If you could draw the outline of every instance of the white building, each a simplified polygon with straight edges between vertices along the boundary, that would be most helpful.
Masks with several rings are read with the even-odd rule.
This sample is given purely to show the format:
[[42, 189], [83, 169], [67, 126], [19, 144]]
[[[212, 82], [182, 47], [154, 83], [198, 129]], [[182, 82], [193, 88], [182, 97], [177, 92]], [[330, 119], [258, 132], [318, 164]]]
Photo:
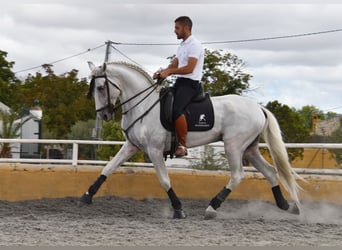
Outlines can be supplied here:
[[[27, 120], [22, 127], [19, 134], [18, 133], [18, 138], [29, 139], [39, 139], [41, 131], [41, 125], [42, 111], [38, 105], [34, 105], [29, 111], [27, 115], [15, 121], [15, 123], [21, 123], [26, 120]], [[11, 144], [12, 154], [12, 158], [40, 158], [40, 151], [39, 144], [25, 144], [15, 143]], [[6, 112], [10, 112], [10, 108], [1, 102], [0, 103], [0, 109]], [[0, 131], [2, 128], [2, 122], [0, 119]]]

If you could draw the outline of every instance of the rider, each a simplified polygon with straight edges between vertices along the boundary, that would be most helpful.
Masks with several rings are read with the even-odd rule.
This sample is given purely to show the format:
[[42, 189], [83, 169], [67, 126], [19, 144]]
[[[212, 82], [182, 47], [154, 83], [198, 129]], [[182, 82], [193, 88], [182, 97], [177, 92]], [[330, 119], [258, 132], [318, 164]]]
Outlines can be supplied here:
[[192, 27], [192, 22], [190, 18], [186, 16], [180, 16], [175, 21], [175, 33], [178, 39], [184, 40], [180, 44], [177, 50], [176, 56], [166, 69], [162, 69], [156, 72], [153, 77], [158, 78], [159, 77], [163, 79], [171, 75], [177, 75], [177, 79], [174, 86], [175, 90], [173, 113], [173, 118], [179, 141], [179, 144], [175, 153], [176, 157], [182, 157], [187, 154], [186, 143], [187, 130], [188, 130], [186, 118], [184, 114], [184, 111], [186, 107], [191, 101], [201, 90], [200, 81], [202, 77], [202, 73], [204, 61], [204, 49], [200, 42], [193, 36], [191, 31]]

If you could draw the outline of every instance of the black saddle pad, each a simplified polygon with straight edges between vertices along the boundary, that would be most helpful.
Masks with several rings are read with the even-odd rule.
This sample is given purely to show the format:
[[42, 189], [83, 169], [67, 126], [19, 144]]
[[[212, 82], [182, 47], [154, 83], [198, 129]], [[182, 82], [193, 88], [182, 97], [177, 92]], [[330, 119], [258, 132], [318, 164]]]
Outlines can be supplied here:
[[[188, 126], [188, 131], [207, 131], [211, 129], [214, 125], [214, 110], [212, 104], [211, 99], [208, 93], [204, 93], [206, 94], [201, 98], [196, 97], [194, 101], [189, 104], [186, 109], [185, 115], [187, 120]], [[160, 93], [161, 100], [160, 102], [161, 106], [160, 111], [160, 119], [163, 127], [169, 131], [174, 131], [174, 125], [172, 120], [173, 106], [174, 96], [173, 98], [174, 88], [163, 88]]]

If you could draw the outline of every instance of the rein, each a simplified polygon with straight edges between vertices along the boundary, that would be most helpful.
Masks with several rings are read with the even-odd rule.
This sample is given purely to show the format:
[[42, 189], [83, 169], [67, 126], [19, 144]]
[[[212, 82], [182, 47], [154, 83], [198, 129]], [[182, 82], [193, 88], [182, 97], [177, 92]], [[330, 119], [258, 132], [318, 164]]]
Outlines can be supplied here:
[[[122, 128], [122, 129], [125, 133], [127, 136], [128, 139], [128, 132], [135, 124], [137, 122], [140, 120], [150, 112], [164, 97], [167, 93], [166, 91], [165, 93], [160, 96], [151, 106], [149, 109], [148, 109], [141, 115], [135, 120], [125, 129]], [[159, 84], [157, 81], [154, 85]], [[155, 90], [155, 89], [156, 88], [152, 89]]]
[[145, 100], [149, 96], [155, 91], [158, 85], [158, 82], [157, 82], [155, 83], [149, 87], [138, 93], [127, 100], [125, 102], [121, 103], [115, 107], [115, 110], [127, 103], [144, 93], [150, 89], [153, 88], [147, 95], [132, 107], [126, 111], [121, 114], [125, 115]]

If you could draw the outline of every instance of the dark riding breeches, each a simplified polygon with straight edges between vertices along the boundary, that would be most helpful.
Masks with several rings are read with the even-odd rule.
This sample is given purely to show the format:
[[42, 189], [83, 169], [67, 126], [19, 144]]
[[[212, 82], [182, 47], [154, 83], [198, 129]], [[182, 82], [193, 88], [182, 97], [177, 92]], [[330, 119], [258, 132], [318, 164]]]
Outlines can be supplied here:
[[174, 103], [173, 108], [173, 118], [174, 122], [181, 114], [183, 114], [185, 109], [194, 97], [198, 95], [201, 91], [201, 86], [199, 82], [188, 78], [177, 78], [175, 85]]

